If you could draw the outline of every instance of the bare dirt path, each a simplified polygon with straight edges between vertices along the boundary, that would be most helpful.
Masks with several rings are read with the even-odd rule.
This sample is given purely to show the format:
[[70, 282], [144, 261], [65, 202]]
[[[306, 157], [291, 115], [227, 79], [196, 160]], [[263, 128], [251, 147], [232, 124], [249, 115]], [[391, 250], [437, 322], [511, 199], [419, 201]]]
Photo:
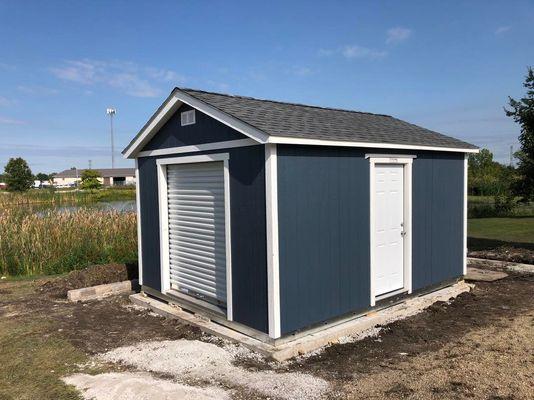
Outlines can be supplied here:
[[[534, 276], [512, 275], [504, 280], [488, 283], [478, 283], [471, 293], [464, 294], [450, 304], [441, 303], [414, 317], [393, 323], [384, 329], [378, 337], [368, 338], [358, 342], [332, 346], [313, 356], [276, 366], [256, 358], [238, 360], [221, 356], [225, 363], [235, 364], [248, 373], [258, 372], [278, 375], [281, 383], [293, 373], [314, 377], [329, 384], [329, 389], [321, 394], [321, 398], [380, 399], [529, 399], [534, 397]], [[0, 383], [0, 399], [77, 399], [80, 395], [70, 386], [65, 385], [60, 378], [77, 373], [112, 373], [126, 370], [130, 373], [143, 373], [142, 369], [123, 365], [92, 365], [93, 356], [126, 346], [136, 346], [143, 342], [193, 340], [211, 340], [195, 329], [175, 321], [166, 320], [129, 306], [125, 296], [82, 304], [71, 304], [40, 292], [34, 282], [0, 282]], [[240, 390], [238, 379], [235, 387], [216, 387], [226, 396], [239, 399], [271, 397], [251, 389]], [[176, 388], [179, 381], [163, 372], [152, 376], [169, 382], [168, 388]], [[207, 385], [200, 378], [192, 387], [202, 388]], [[132, 375], [132, 379], [147, 379], [146, 375]], [[107, 375], [106, 379], [113, 383], [114, 375]]]

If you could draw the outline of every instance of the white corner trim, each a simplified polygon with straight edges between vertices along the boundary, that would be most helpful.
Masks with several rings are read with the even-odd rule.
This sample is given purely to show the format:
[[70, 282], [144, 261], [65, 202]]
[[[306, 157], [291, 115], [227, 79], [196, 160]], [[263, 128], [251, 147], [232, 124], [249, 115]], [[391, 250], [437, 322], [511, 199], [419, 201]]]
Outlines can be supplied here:
[[158, 188], [159, 215], [160, 229], [160, 258], [161, 292], [164, 294], [170, 290], [170, 276], [169, 253], [169, 240], [168, 221], [167, 170], [166, 165], [162, 164], [157, 164]]
[[258, 142], [249, 138], [244, 139], [234, 140], [228, 141], [216, 142], [203, 144], [184, 146], [153, 150], [141, 151], [137, 154], [137, 157], [141, 157], [156, 156], [176, 154], [189, 153], [204, 151], [217, 150], [221, 149], [243, 147], [247, 146], [258, 145]]
[[467, 237], [468, 231], [467, 233], [468, 213], [468, 158], [467, 153], [464, 157], [464, 175], [463, 179], [464, 191], [463, 219], [463, 275], [465, 276], [467, 273], [467, 256], [468, 252], [467, 243]]
[[142, 239], [141, 216], [140, 189], [140, 177], [138, 165], [138, 161], [136, 158], [135, 163], [135, 168], [136, 190], [136, 206], [137, 228], [138, 252], [138, 277], [139, 285], [143, 285], [143, 276], [142, 253]]
[[447, 152], [478, 153], [479, 149], [469, 149], [453, 148], [429, 146], [415, 145], [392, 144], [388, 143], [373, 143], [349, 141], [341, 141], [322, 139], [314, 139], [296, 138], [288, 137], [270, 136], [268, 142], [269, 143], [287, 144], [308, 145], [334, 146], [349, 147], [373, 148], [382, 149], [395, 149], [399, 150], [403, 149], [412, 150], [442, 151]]
[[278, 221], [278, 204], [277, 181], [277, 149], [275, 144], [269, 144], [265, 146], [265, 175], [267, 231], [267, 255], [268, 289], [268, 308], [269, 336], [275, 339], [281, 337], [280, 295], [279, 268], [279, 262]]
[[160, 229], [160, 262], [161, 284], [161, 293], [164, 294], [171, 289], [170, 284], [169, 238], [168, 217], [168, 208], [167, 165], [174, 164], [199, 163], [204, 162], [223, 161], [224, 169], [225, 226], [226, 279], [227, 291], [227, 320], [233, 321], [232, 271], [231, 243], [230, 186], [229, 161], [229, 153], [219, 153], [217, 154], [179, 157], [162, 159], [157, 159], [158, 189]]
[[[391, 157], [388, 154], [385, 158], [380, 155], [379, 157], [369, 157], [370, 179], [370, 240], [370, 306], [375, 306], [377, 298], [375, 294], [374, 272], [375, 268], [374, 245], [374, 221], [375, 217], [374, 202], [374, 198], [375, 164], [400, 164], [404, 165], [403, 171], [404, 179], [404, 194], [403, 198], [404, 208], [404, 230], [406, 233], [403, 240], [403, 246], [404, 286], [402, 290], [408, 293], [412, 293], [412, 170], [413, 156]], [[381, 299], [388, 296], [380, 296]]]
[[225, 243], [226, 265], [226, 281], [227, 303], [227, 318], [229, 321], [233, 321], [233, 304], [232, 281], [232, 255], [231, 250], [232, 246], [231, 233], [231, 216], [230, 191], [229, 158], [223, 159], [224, 165], [224, 187], [225, 229]]

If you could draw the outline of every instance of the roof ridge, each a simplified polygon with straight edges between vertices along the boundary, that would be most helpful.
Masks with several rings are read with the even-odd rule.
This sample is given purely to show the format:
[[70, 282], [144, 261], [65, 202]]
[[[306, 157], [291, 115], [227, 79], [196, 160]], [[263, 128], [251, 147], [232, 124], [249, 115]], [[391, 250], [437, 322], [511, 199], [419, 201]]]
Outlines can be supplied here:
[[277, 100], [257, 98], [249, 96], [237, 95], [230, 94], [196, 89], [192, 88], [182, 88], [176, 87], [175, 89], [188, 92], [199, 92], [201, 93], [218, 95], [228, 97], [244, 99], [281, 104], [304, 107], [335, 111], [372, 115], [394, 118], [393, 116], [385, 114], [367, 112], [363, 111], [353, 110], [338, 108], [319, 106], [300, 103], [280, 101]]

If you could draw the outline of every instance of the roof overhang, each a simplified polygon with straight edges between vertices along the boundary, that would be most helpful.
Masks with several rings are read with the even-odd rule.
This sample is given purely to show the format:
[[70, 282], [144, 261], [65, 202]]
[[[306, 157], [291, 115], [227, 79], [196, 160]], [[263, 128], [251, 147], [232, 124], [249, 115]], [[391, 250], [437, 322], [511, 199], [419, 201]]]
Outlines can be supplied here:
[[124, 158], [135, 158], [148, 142], [174, 114], [179, 107], [186, 104], [202, 112], [241, 133], [260, 144], [274, 143], [283, 144], [308, 145], [354, 147], [384, 149], [396, 149], [438, 151], [468, 153], [478, 153], [480, 149], [472, 148], [457, 148], [432, 146], [386, 143], [357, 142], [353, 141], [340, 141], [324, 139], [313, 139], [277, 136], [271, 136], [247, 123], [220, 110], [180, 90], [176, 87], [164, 102], [130, 143], [122, 152]]
[[242, 121], [204, 102], [199, 100], [188, 94], [176, 88], [154, 114], [128, 146], [124, 149], [122, 153], [125, 158], [135, 158], [138, 153], [171, 117], [182, 104], [186, 104], [200, 111], [256, 141], [260, 144], [267, 143], [269, 136], [265, 133]]

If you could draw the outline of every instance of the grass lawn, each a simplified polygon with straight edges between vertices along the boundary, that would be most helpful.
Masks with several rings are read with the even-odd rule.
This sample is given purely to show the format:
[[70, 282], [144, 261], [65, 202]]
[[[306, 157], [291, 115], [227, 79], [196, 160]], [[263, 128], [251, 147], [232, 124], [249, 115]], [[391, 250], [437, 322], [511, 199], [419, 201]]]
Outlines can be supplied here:
[[468, 224], [468, 236], [471, 237], [497, 240], [516, 243], [534, 243], [534, 217], [517, 217], [513, 218], [485, 218], [469, 219]]

